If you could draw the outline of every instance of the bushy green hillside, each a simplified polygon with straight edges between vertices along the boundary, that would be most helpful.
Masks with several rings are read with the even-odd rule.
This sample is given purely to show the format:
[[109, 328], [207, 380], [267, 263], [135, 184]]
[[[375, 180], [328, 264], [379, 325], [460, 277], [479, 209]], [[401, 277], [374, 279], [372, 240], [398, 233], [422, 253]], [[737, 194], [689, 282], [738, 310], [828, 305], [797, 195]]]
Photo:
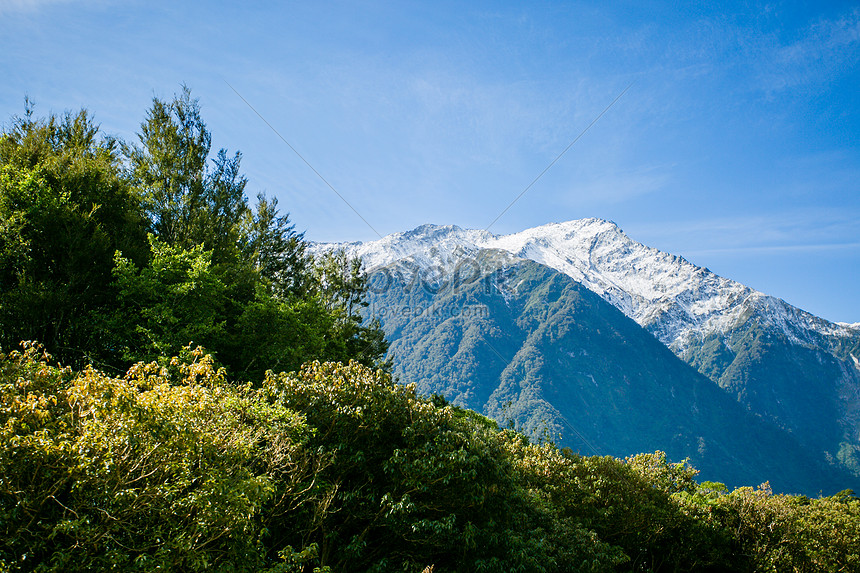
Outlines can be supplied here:
[[257, 386], [233, 383], [208, 355], [196, 349], [164, 363], [136, 364], [121, 378], [90, 368], [80, 371], [58, 367], [36, 346], [0, 356], [0, 571], [434, 571], [841, 571], [857, 570], [860, 501], [848, 494], [816, 499], [772, 494], [767, 485], [728, 492], [721, 484], [696, 482], [691, 466], [669, 463], [661, 452], [628, 458], [582, 457], [547, 444], [537, 445], [473, 412], [417, 396], [414, 387], [393, 383], [388, 375], [356, 364], [312, 363], [293, 374], [270, 374]]

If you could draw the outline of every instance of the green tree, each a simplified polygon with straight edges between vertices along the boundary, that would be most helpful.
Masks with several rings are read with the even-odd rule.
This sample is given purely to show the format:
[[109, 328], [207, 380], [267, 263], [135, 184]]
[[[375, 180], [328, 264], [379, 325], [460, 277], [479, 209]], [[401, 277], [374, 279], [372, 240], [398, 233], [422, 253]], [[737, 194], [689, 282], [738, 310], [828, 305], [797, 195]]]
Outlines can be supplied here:
[[808, 504], [802, 505], [801, 522], [799, 535], [805, 551], [811, 565], [809, 570], [820, 571], [860, 571], [860, 551], [858, 551], [858, 539], [860, 539], [860, 501], [850, 490], [830, 497], [813, 500]]
[[[211, 238], [204, 228], [204, 223], [212, 223], [218, 214], [218, 207], [234, 209], [226, 217], [234, 219], [236, 208], [247, 207], [242, 200], [243, 180], [236, 181], [239, 156], [235, 157], [233, 162], [228, 161], [224, 150], [219, 156], [219, 170], [235, 184], [225, 186], [225, 190], [237, 191], [235, 183], [240, 184], [239, 197], [223, 198], [220, 206], [206, 200], [213, 193], [206, 189], [210, 177], [207, 167], [211, 145], [211, 135], [202, 119], [198, 100], [192, 98], [189, 87], [183, 86], [182, 94], [167, 102], [154, 97], [138, 135], [140, 145], [125, 145], [124, 150], [130, 163], [130, 175], [141, 194], [144, 212], [154, 234], [167, 244], [188, 247], [203, 242], [204, 237]], [[208, 244], [207, 249], [213, 249], [216, 245]], [[226, 224], [217, 226], [223, 231]]]
[[[199, 103], [184, 86], [182, 93], [168, 102], [155, 98], [141, 126], [138, 146], [124, 146], [129, 160], [129, 176], [142, 195], [145, 214], [158, 241], [186, 252], [200, 248], [209, 253], [210, 272], [224, 287], [210, 304], [219, 307], [211, 323], [199, 326], [210, 334], [194, 341], [204, 343], [232, 372], [260, 380], [266, 368], [296, 369], [306, 360], [357, 360], [365, 364], [379, 364], [387, 348], [379, 322], [364, 323], [362, 313], [368, 283], [358, 261], [347, 261], [345, 257], [328, 256], [317, 262], [309, 255], [304, 237], [278, 209], [277, 201], [258, 194], [255, 208], [250, 208], [245, 193], [247, 181], [240, 171], [241, 153], [230, 156], [222, 148], [208, 166], [211, 137], [201, 116]], [[182, 344], [189, 343], [175, 337], [191, 335], [192, 327], [174, 333], [162, 356], [168, 356]], [[158, 316], [161, 309], [142, 310], [143, 314]], [[123, 299], [154, 302], [152, 298], [135, 299], [134, 295]], [[203, 317], [203, 310], [195, 314], [191, 310], [183, 315]]]
[[387, 348], [379, 323], [362, 322], [367, 282], [358, 262], [315, 263], [301, 234], [279, 210], [276, 200], [261, 195], [252, 209], [245, 194], [247, 181], [240, 171], [241, 154], [221, 150], [210, 159], [211, 137], [190, 90], [186, 87], [169, 102], [155, 98], [142, 124], [138, 145], [118, 145], [114, 139], [102, 135], [85, 111], [34, 121], [29, 104], [23, 118], [15, 118], [0, 138], [0, 348], [15, 348], [20, 340], [39, 340], [64, 362], [78, 366], [90, 363], [123, 371], [136, 360], [166, 359], [190, 342], [205, 344], [230, 372], [260, 381], [267, 368], [297, 369], [305, 360], [358, 360], [365, 364], [379, 364]]
[[313, 292], [333, 318], [333, 336], [330, 340], [327, 350], [327, 359], [343, 361], [354, 359], [364, 364], [387, 368], [388, 364], [380, 361], [388, 347], [379, 321], [374, 319], [367, 320], [363, 313], [367, 306], [368, 278], [363, 269], [362, 262], [359, 258], [349, 258], [343, 249], [324, 253], [314, 264], [314, 275]]
[[104, 325], [97, 320], [100, 312], [111, 305], [115, 294], [110, 282], [114, 251], [121, 250], [129, 259], [139, 262], [146, 257], [146, 239], [136, 195], [122, 177], [120, 160], [114, 139], [102, 136], [86, 111], [37, 121], [32, 118], [32, 107], [23, 118], [15, 118], [0, 138], [0, 346], [14, 349], [20, 340], [39, 340], [46, 344], [66, 363], [80, 364], [103, 359], [99, 350], [106, 344]]
[[315, 278], [312, 271], [314, 260], [308, 252], [303, 233], [297, 232], [288, 215], [279, 214], [277, 198], [268, 199], [264, 194], [259, 194], [254, 212], [246, 215], [243, 225], [242, 236], [242, 253], [246, 260], [253, 261], [257, 270], [271, 290], [273, 295], [279, 298], [305, 297], [313, 288]]
[[109, 322], [111, 332], [116, 335], [118, 345], [122, 350], [122, 360], [130, 363], [155, 360], [160, 357], [172, 356], [189, 343], [201, 344], [213, 348], [219, 347], [225, 335], [224, 309], [226, 304], [227, 289], [222, 279], [214, 270], [211, 263], [212, 252], [204, 250], [202, 245], [187, 250], [180, 247], [167, 245], [150, 234], [151, 258], [147, 265], [140, 268], [117, 252], [115, 258], [114, 278], [118, 291], [116, 309]]

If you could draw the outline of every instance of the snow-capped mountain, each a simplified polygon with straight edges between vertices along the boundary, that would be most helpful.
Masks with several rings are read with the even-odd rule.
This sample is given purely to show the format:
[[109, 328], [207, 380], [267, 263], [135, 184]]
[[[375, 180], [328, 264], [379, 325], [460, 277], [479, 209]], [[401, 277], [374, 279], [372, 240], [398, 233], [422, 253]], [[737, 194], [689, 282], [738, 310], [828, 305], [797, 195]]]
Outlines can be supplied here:
[[[317, 253], [337, 247], [362, 258], [370, 275], [398, 274], [392, 284], [454, 284], [465, 276], [485, 276], [501, 266], [515, 267], [524, 262], [537, 263], [576, 281], [616, 308], [671, 349], [674, 354], [723, 389], [749, 411], [791, 435], [825, 459], [860, 476], [860, 329], [857, 324], [833, 323], [677, 257], [631, 240], [613, 222], [597, 219], [584, 219], [546, 225], [508, 235], [497, 235], [481, 230], [465, 230], [455, 226], [426, 225], [367, 243], [317, 244], [311, 248]], [[397, 326], [383, 321], [388, 336], [423, 344], [416, 325]], [[393, 296], [375, 291], [373, 304], [379, 309], [402, 304]], [[517, 288], [518, 284], [507, 284], [499, 292], [504, 296]], [[435, 301], [438, 288], [425, 289]], [[539, 292], [529, 303], [542, 304]]]
[[423, 225], [411, 231], [393, 234], [376, 241], [335, 245], [316, 245], [316, 249], [344, 247], [350, 255], [362, 258], [369, 273], [407, 258], [420, 268], [450, 271], [467, 261], [482, 249], [499, 249], [519, 258], [535, 261], [568, 275], [608, 301], [649, 331], [680, 356], [692, 346], [715, 334], [723, 336], [755, 316], [763, 323], [782, 332], [791, 341], [801, 344], [820, 343], [820, 337], [856, 336], [860, 331], [857, 324], [832, 323], [732, 280], [721, 277], [680, 257], [640, 244], [627, 236], [613, 222], [590, 218], [545, 225], [509, 235], [495, 235], [487, 231], [462, 229], [456, 226]]

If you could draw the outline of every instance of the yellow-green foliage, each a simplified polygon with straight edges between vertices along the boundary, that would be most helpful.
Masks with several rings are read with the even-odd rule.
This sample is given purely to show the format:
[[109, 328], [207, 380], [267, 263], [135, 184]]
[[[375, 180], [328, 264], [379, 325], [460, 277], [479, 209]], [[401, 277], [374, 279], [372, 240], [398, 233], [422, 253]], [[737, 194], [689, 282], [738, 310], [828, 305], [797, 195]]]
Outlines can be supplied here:
[[79, 373], [55, 365], [39, 346], [29, 343], [22, 351], [0, 355], [0, 571], [266, 571], [273, 572], [348, 571], [526, 571], [858, 571], [860, 503], [850, 492], [822, 499], [772, 494], [767, 485], [728, 492], [722, 484], [695, 482], [696, 470], [684, 463], [672, 463], [660, 452], [627, 458], [584, 457], [529, 440], [443, 402], [417, 396], [413, 386], [396, 385], [387, 374], [357, 364], [309, 363], [296, 373], [268, 374], [260, 386], [233, 384], [203, 350], [186, 350], [181, 357], [155, 363], [138, 363], [120, 378], [89, 368]]
[[499, 431], [489, 425], [450, 406], [439, 407], [415, 394], [414, 386], [395, 385], [387, 374], [354, 364], [313, 363], [297, 374], [268, 375], [265, 385], [270, 397], [306, 414], [307, 423], [317, 431], [307, 444], [330, 456], [331, 464], [318, 474], [329, 490], [324, 512], [306, 516], [297, 511], [294, 519], [285, 519], [276, 535], [303, 535], [292, 543], [319, 545], [321, 561], [339, 571], [421, 571], [431, 563], [437, 571], [557, 571], [574, 562], [579, 564], [591, 557], [601, 561], [607, 548], [591, 533], [567, 524], [555, 524], [555, 516], [518, 485], [518, 457], [511, 455], [510, 443], [522, 440], [516, 433]]
[[860, 501], [847, 491], [835, 496], [810, 500], [804, 496], [774, 495], [766, 482], [757, 488], [741, 487], [729, 493], [721, 484], [703, 483], [693, 496], [685, 494], [678, 501], [699, 512], [700, 519], [707, 522], [731, 539], [733, 554], [742, 556], [744, 563], [743, 571], [782, 571], [805, 572], [833, 571], [846, 572], [860, 570]]
[[185, 362], [174, 359], [170, 368], [138, 363], [122, 378], [111, 378], [91, 368], [78, 374], [52, 366], [36, 346], [29, 346], [24, 352], [4, 356], [0, 391], [2, 431], [0, 510], [6, 563], [14, 569], [60, 571], [132, 567], [193, 570], [222, 567], [254, 570], [262, 564], [259, 551], [267, 519], [300, 503], [312, 488], [314, 464], [302, 455], [301, 442], [307, 432], [301, 415], [259, 399], [257, 389], [228, 386], [210, 357], [194, 351]]

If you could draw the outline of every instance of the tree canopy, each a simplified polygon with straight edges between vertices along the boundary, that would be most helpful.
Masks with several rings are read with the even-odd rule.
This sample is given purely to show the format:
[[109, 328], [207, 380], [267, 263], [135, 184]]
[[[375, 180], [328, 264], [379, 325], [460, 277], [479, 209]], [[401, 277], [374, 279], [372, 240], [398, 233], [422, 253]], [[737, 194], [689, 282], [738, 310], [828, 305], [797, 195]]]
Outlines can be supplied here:
[[186, 86], [171, 100], [154, 99], [143, 120], [137, 142], [122, 142], [103, 134], [86, 111], [37, 119], [29, 102], [23, 117], [15, 117], [0, 137], [0, 346], [11, 350], [22, 340], [38, 340], [63, 362], [77, 366], [93, 364], [120, 372], [136, 361], [167, 358], [191, 342], [205, 346], [233, 374], [259, 380], [266, 369], [294, 370], [307, 360], [355, 360], [368, 365], [380, 364], [387, 347], [378, 324], [364, 320], [362, 302], [368, 286], [359, 263], [334, 254], [318, 261], [309, 255], [304, 237], [278, 208], [277, 201], [259, 193], [253, 206], [246, 193], [248, 181], [241, 172], [241, 153], [212, 152], [211, 141], [198, 101]]

